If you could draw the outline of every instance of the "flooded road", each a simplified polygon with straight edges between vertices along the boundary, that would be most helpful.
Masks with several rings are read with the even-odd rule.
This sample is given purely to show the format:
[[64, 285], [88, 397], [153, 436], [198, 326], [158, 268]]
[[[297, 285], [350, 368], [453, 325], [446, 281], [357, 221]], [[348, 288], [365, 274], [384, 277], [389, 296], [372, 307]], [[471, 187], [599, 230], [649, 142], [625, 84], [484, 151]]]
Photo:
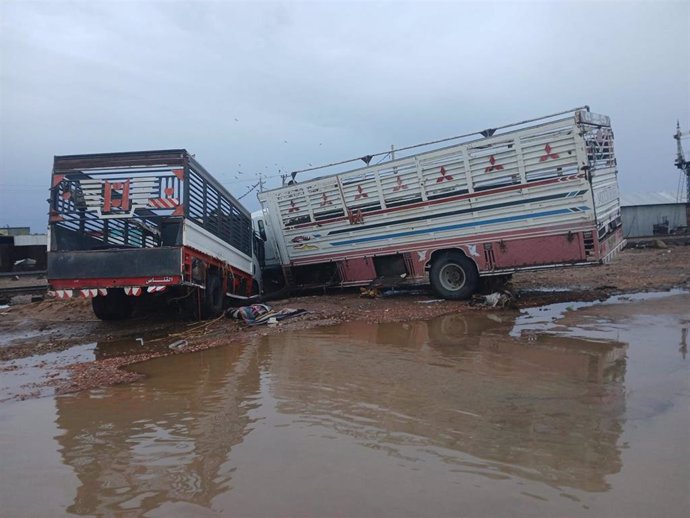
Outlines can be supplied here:
[[665, 516], [683, 516], [690, 505], [690, 397], [687, 331], [690, 324], [690, 294], [673, 294], [620, 297], [605, 303], [555, 305], [518, 312], [478, 312], [448, 315], [429, 321], [377, 325], [358, 323], [258, 337], [253, 342], [163, 358], [135, 366], [148, 378], [133, 384], [0, 405], [1, 500], [5, 516], [294, 516]]

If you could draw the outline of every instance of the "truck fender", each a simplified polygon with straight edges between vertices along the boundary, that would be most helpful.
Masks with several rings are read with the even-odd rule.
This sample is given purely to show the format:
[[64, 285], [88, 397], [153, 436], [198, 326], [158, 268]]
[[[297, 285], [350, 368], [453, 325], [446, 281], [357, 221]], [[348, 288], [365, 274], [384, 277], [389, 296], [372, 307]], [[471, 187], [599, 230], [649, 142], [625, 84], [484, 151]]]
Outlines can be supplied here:
[[481, 272], [480, 265], [477, 260], [480, 256], [477, 250], [477, 245], [466, 245], [464, 246], [453, 247], [436, 249], [432, 251], [425, 265], [425, 271], [429, 270], [435, 258], [444, 253], [449, 252], [460, 252], [473, 262], [478, 272]]

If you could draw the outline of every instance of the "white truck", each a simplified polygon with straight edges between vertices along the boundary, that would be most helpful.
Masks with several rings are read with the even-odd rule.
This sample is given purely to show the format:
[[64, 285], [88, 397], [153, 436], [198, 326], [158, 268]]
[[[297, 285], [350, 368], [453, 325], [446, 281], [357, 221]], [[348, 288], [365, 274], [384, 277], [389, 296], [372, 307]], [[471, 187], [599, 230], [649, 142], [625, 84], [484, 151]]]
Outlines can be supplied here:
[[230, 298], [246, 298], [259, 290], [261, 276], [254, 258], [263, 243], [257, 241], [253, 233], [250, 213], [185, 149], [60, 156], [55, 156], [50, 193], [49, 239], [47, 276], [50, 288], [59, 299], [81, 297], [91, 299], [94, 312], [98, 318], [105, 320], [125, 319], [130, 316], [136, 304], [153, 298], [156, 304], [176, 302], [198, 317], [218, 316]]
[[439, 296], [450, 299], [465, 299], [477, 290], [481, 276], [505, 275], [521, 270], [560, 266], [595, 264], [609, 261], [625, 244], [622, 234], [616, 161], [609, 117], [592, 113], [586, 107], [459, 137], [456, 142], [386, 162], [261, 192], [258, 196], [263, 208], [255, 222], [266, 241], [265, 274], [274, 279], [277, 266], [287, 287], [354, 286], [395, 279], [395, 284], [430, 284]]

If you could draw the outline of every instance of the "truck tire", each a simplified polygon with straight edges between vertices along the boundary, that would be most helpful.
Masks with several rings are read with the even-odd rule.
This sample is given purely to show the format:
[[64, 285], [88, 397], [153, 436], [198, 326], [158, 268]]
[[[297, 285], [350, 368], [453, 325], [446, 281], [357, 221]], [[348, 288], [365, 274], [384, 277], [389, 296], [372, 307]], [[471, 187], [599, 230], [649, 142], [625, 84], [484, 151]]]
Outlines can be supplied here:
[[92, 308], [97, 318], [106, 321], [128, 319], [131, 315], [134, 307], [134, 303], [133, 299], [125, 294], [123, 289], [110, 288], [105, 296], [100, 295], [92, 298]]
[[206, 288], [204, 295], [202, 307], [202, 316], [204, 319], [217, 317], [223, 312], [223, 305], [224, 295], [222, 292], [222, 285], [219, 275], [210, 273], [207, 275]]
[[473, 262], [460, 252], [449, 251], [441, 254], [432, 263], [429, 276], [432, 288], [436, 294], [445, 299], [456, 300], [467, 299], [477, 290], [479, 283], [479, 275], [476, 267]]

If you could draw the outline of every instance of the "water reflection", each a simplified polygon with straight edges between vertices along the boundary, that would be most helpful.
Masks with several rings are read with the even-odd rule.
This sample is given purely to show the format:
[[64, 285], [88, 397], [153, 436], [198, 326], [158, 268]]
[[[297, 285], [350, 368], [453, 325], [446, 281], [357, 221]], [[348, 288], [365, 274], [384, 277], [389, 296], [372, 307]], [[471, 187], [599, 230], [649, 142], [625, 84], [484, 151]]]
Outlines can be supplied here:
[[169, 358], [155, 364], [155, 374], [147, 381], [119, 388], [88, 392], [57, 398], [58, 425], [64, 432], [57, 437], [64, 461], [73, 468], [80, 482], [74, 502], [67, 511], [80, 515], [111, 515], [133, 509], [153, 509], [162, 502], [189, 501], [208, 507], [214, 496], [229, 489], [232, 472], [220, 468], [227, 460], [234, 445], [240, 443], [252, 425], [251, 410], [259, 405], [259, 360], [254, 349], [227, 348], [222, 356], [188, 355]]
[[[606, 477], [621, 470], [619, 443], [624, 408], [625, 344], [541, 335], [525, 339], [509, 337], [516, 315], [508, 314], [450, 315], [430, 321], [374, 325], [353, 322], [330, 328], [266, 336], [247, 346], [234, 346], [150, 362], [142, 367], [151, 377], [142, 383], [57, 398], [59, 441], [64, 462], [73, 468], [81, 484], [69, 512], [80, 515], [111, 515], [137, 509], [137, 515], [168, 502], [189, 502], [211, 509], [214, 497], [232, 491], [234, 450], [242, 445], [253, 459], [263, 458], [265, 445], [279, 441], [288, 427], [298, 434], [315, 428], [328, 430], [332, 436], [348, 439], [337, 444], [345, 466], [349, 448], [365, 449], [398, 459], [408, 469], [429, 458], [442, 462], [451, 476], [473, 473], [492, 479], [514, 477], [589, 491], [606, 491]], [[272, 425], [247, 445], [247, 436], [279, 414], [283, 425]], [[305, 459], [287, 448], [281, 454], [298, 472]]]
[[[523, 478], [590, 491], [607, 490], [606, 476], [618, 472], [622, 466], [617, 444], [622, 428], [620, 419], [624, 411], [625, 344], [613, 342], [606, 343], [542, 335], [530, 340], [517, 340], [507, 336], [515, 318], [492, 315], [463, 316], [457, 313], [426, 322], [374, 325], [351, 323], [320, 331], [265, 337], [265, 344], [273, 349], [272, 385], [280, 412], [296, 415], [305, 422], [325, 426], [357, 439], [360, 444], [416, 461], [430, 455], [441, 456], [453, 470], [469, 470], [492, 477], [517, 475]], [[418, 457], [410, 459], [409, 451], [406, 446], [417, 446]]]

